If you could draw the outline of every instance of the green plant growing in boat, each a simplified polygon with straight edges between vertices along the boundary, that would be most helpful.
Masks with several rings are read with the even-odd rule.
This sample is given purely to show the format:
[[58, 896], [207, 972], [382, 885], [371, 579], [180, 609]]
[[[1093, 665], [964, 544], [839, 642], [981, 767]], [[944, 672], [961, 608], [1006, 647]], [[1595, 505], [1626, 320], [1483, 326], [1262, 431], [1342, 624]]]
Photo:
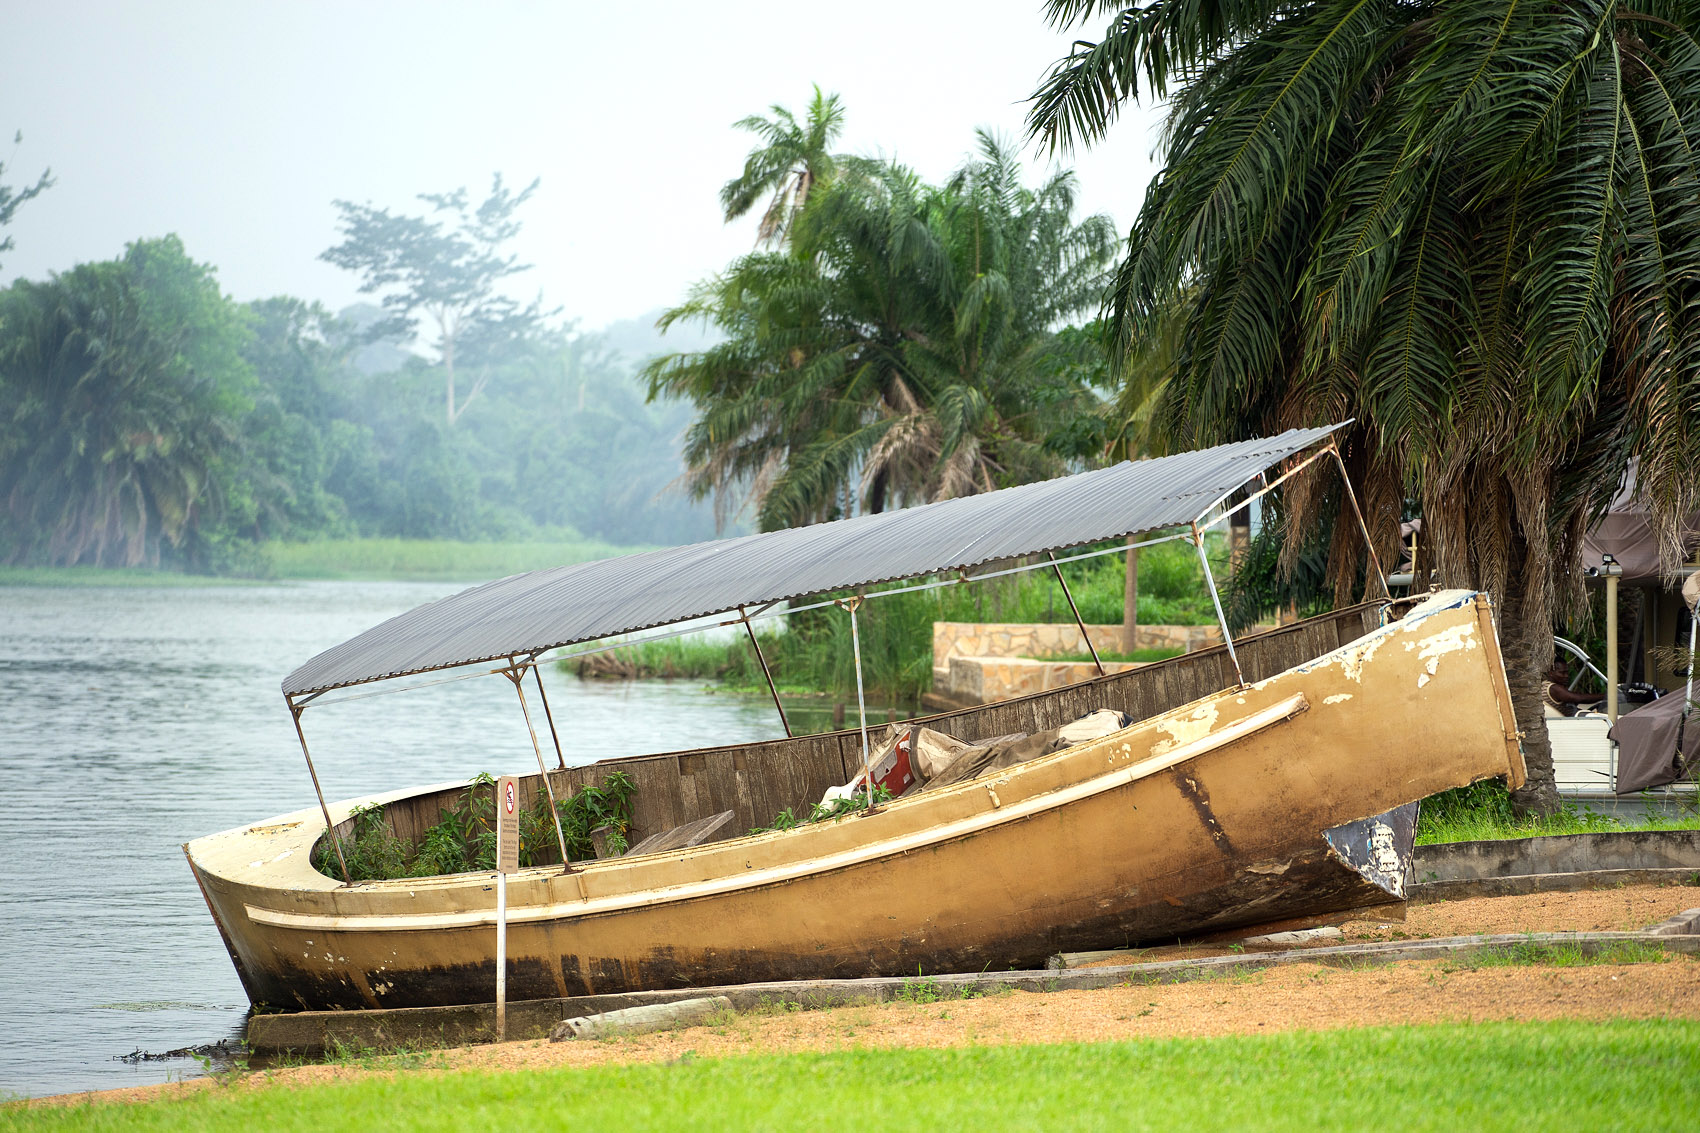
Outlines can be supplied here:
[[[808, 817], [799, 818], [790, 807], [782, 810], [769, 825], [751, 828], [750, 835], [793, 829], [801, 826], [842, 817], [849, 814], [868, 810], [870, 806], [868, 792], [860, 791], [849, 798], [835, 798], [830, 806], [814, 804]], [[872, 805], [878, 805], [892, 799], [891, 792], [884, 785], [875, 785]]]
[[454, 807], [441, 810], [438, 822], [424, 832], [418, 851], [406, 872], [389, 876], [429, 876], [495, 868], [497, 837], [495, 827], [495, 778], [487, 773], [479, 773]]
[[[614, 771], [600, 784], [588, 785], [557, 804], [564, 839], [570, 859], [581, 860], [597, 857], [593, 834], [600, 829], [606, 832], [605, 849], [612, 856], [619, 856], [628, 848], [626, 836], [630, 826], [630, 801], [636, 785], [624, 772]], [[555, 860], [552, 853], [557, 848], [554, 825], [550, 818], [546, 793], [539, 792], [530, 811], [521, 816], [521, 865], [547, 864]]]
[[[441, 809], [438, 822], [426, 830], [415, 848], [393, 832], [382, 805], [359, 807], [352, 813], [350, 834], [338, 836], [352, 882], [494, 870], [496, 858], [495, 777], [480, 772], [453, 806]], [[615, 855], [625, 852], [630, 824], [630, 801], [636, 786], [623, 772], [616, 771], [600, 784], [589, 785], [556, 803], [569, 857], [579, 861], [596, 857], [592, 832], [605, 830], [607, 851]], [[520, 814], [520, 864], [523, 868], [556, 862], [556, 838], [546, 793], [538, 791], [532, 807]], [[327, 876], [340, 877], [340, 869], [329, 839], [321, 839], [314, 853], [314, 866]]]
[[[340, 838], [350, 878], [357, 881], [408, 875], [407, 844], [392, 832], [386, 820], [383, 806], [371, 805], [356, 808], [351, 814], [352, 834]], [[315, 865], [322, 872], [336, 877], [338, 864], [327, 840], [321, 840], [315, 853]]]

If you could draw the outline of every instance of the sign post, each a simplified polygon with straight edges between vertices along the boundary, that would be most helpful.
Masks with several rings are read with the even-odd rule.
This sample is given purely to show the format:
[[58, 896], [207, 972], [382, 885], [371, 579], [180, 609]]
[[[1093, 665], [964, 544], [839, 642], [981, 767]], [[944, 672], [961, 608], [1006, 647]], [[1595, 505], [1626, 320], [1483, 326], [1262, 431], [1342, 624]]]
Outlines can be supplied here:
[[508, 874], [517, 870], [519, 848], [518, 781], [516, 776], [501, 776], [495, 782], [497, 847], [496, 876], [497, 892], [496, 991], [496, 1020], [497, 1042], [504, 1042], [506, 1037], [506, 954], [507, 918], [506, 879]]

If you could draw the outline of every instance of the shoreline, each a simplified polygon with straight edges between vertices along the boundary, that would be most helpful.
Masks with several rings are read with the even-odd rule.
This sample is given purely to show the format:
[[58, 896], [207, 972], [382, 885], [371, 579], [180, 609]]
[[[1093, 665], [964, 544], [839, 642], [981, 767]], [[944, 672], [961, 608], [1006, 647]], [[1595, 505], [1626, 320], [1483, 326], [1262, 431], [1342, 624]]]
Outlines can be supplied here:
[[270, 569], [268, 574], [252, 576], [201, 574], [141, 567], [35, 566], [0, 566], [0, 587], [92, 588], [188, 588], [231, 586], [254, 586], [306, 581], [482, 582], [526, 571], [646, 551], [650, 547], [613, 545], [596, 540], [488, 542], [386, 538], [361, 538], [294, 543], [278, 542], [260, 545], [259, 550]]

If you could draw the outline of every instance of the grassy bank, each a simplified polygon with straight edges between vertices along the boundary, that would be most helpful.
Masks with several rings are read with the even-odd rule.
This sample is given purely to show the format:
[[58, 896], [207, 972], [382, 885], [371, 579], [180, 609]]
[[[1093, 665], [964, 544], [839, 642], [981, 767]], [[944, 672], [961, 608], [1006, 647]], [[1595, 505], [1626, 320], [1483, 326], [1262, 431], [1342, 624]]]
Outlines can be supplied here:
[[1599, 1023], [1469, 1024], [1110, 1043], [910, 1049], [698, 1059], [688, 1053], [674, 1063], [508, 1072], [392, 1073], [305, 1086], [204, 1090], [186, 1098], [123, 1106], [82, 1106], [3, 1111], [0, 1121], [19, 1129], [227, 1129], [334, 1130], [570, 1127], [619, 1130], [794, 1128], [1156, 1129], [1173, 1128], [1357, 1129], [1389, 1114], [1401, 1130], [1584, 1128], [1680, 1129], [1689, 1126], [1698, 1092], [1693, 1070], [1700, 1062], [1700, 1024], [1672, 1021]]
[[1422, 803], [1416, 834], [1416, 844], [1512, 839], [1528, 837], [1641, 830], [1700, 830], [1700, 811], [1673, 817], [1655, 813], [1627, 820], [1594, 812], [1570, 802], [1557, 813], [1549, 816], [1519, 816], [1513, 811], [1508, 790], [1498, 781], [1489, 781], [1431, 796]]
[[621, 547], [593, 540], [574, 542], [468, 542], [383, 538], [269, 544], [266, 548], [275, 577], [282, 579], [316, 580], [383, 579], [477, 581], [523, 572], [624, 554], [641, 549]]
[[0, 566], [0, 587], [99, 588], [145, 589], [150, 588], [191, 588], [211, 586], [253, 585], [255, 580], [223, 578], [135, 568], [55, 567], [24, 567]]
[[631, 553], [645, 548], [622, 547], [593, 540], [573, 542], [470, 542], [384, 538], [265, 544], [260, 550], [259, 578], [233, 578], [136, 568], [52, 567], [0, 567], [0, 586], [117, 588], [198, 587], [218, 585], [251, 585], [272, 580], [364, 580], [483, 581], [521, 572]]

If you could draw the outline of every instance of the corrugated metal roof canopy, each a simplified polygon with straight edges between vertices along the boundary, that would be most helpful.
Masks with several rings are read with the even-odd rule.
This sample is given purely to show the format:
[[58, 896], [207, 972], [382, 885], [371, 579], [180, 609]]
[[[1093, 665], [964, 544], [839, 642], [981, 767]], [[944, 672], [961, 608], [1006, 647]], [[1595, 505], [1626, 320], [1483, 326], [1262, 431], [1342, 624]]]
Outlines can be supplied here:
[[1138, 462], [891, 512], [530, 572], [490, 582], [401, 614], [311, 659], [283, 680], [286, 695], [306, 694], [477, 662], [519, 656], [767, 603], [976, 566], [1192, 522], [1219, 500], [1279, 461], [1330, 435], [1336, 424]]

